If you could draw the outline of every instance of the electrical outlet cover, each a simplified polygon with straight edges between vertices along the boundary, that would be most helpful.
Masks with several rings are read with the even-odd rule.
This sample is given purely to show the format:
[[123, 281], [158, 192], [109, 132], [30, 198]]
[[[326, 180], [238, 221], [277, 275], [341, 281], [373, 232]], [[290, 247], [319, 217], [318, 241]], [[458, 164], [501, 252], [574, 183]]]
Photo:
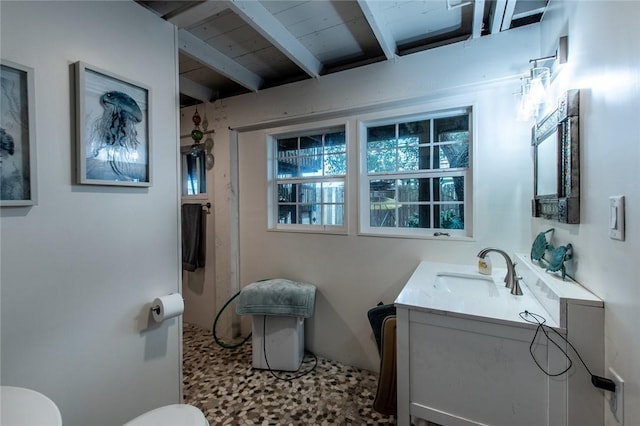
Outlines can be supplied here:
[[613, 413], [615, 418], [621, 426], [624, 424], [624, 381], [610, 366], [609, 371], [611, 375], [611, 380], [613, 380], [616, 386], [616, 390], [615, 393], [610, 393], [610, 397], [609, 402], [611, 410]]

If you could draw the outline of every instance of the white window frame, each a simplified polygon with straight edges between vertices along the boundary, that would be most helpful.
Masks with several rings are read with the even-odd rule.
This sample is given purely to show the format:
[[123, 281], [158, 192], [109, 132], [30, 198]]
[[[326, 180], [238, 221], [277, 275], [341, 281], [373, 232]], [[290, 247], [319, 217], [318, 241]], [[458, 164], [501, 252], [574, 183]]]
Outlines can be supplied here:
[[[267, 133], [267, 194], [268, 230], [273, 231], [332, 234], [348, 234], [349, 201], [348, 178], [350, 173], [349, 166], [349, 138], [348, 125], [343, 121], [338, 122], [318, 123], [314, 126], [291, 126], [272, 130]], [[282, 180], [277, 178], [277, 140], [282, 138], [301, 137], [312, 135], [340, 132], [345, 132], [346, 173], [344, 175], [303, 177]], [[343, 182], [344, 191], [343, 212], [343, 225], [330, 225], [296, 224], [278, 223], [278, 183], [288, 183], [297, 184], [305, 182]]]
[[[387, 115], [382, 118], [367, 119], [358, 121], [358, 154], [359, 159], [358, 202], [358, 234], [364, 235], [390, 237], [432, 239], [473, 240], [473, 199], [474, 161], [473, 148], [475, 144], [474, 131], [474, 107], [469, 104], [461, 107], [439, 109], [422, 113]], [[428, 119], [432, 120], [455, 115], [468, 112], [470, 121], [469, 130], [469, 166], [465, 168], [454, 168], [436, 171], [432, 170], [424, 170], [405, 172], [384, 172], [369, 174], [367, 160], [367, 128]], [[452, 229], [426, 228], [376, 227], [370, 226], [370, 181], [384, 179], [437, 178], [441, 176], [464, 176], [464, 220], [465, 228], [461, 230]]]

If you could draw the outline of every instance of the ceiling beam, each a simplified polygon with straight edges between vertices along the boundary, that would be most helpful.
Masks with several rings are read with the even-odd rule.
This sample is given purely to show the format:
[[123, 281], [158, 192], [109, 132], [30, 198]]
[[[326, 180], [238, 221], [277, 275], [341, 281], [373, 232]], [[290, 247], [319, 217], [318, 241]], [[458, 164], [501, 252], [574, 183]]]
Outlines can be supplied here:
[[318, 59], [301, 44], [296, 37], [291, 34], [280, 22], [277, 18], [268, 11], [259, 1], [243, 0], [230, 0], [227, 5], [246, 22], [250, 26], [259, 33], [272, 44], [309, 75], [315, 78], [319, 77], [322, 69], [322, 65]]
[[201, 101], [203, 103], [208, 103], [217, 98], [218, 92], [210, 89], [191, 80], [183, 76], [179, 76], [179, 91], [183, 94], [197, 100]]
[[472, 38], [477, 38], [481, 37], [482, 33], [483, 21], [485, 4], [485, 0], [475, 0], [474, 3], [473, 19], [472, 30]]
[[165, 19], [179, 28], [187, 28], [195, 25], [208, 19], [212, 16], [220, 12], [229, 8], [229, 4], [225, 1], [214, 1], [210, 0], [198, 4], [188, 9], [179, 11], [177, 13], [165, 16]]
[[494, 12], [491, 18], [490, 29], [490, 33], [493, 34], [500, 32], [505, 11], [507, 0], [496, 0]]
[[510, 28], [514, 13], [515, 10], [516, 0], [507, 0], [505, 8], [503, 20], [502, 19], [501, 31], [505, 31], [509, 29]]
[[262, 86], [263, 82], [262, 78], [239, 64], [184, 29], [180, 29], [178, 33], [179, 41], [179, 48], [184, 54], [201, 63], [250, 90], [255, 92]]
[[384, 25], [379, 15], [375, 10], [375, 3], [371, 0], [357, 0], [359, 6], [368, 23], [382, 50], [387, 60], [393, 59], [396, 53], [397, 47], [395, 40], [387, 25]]

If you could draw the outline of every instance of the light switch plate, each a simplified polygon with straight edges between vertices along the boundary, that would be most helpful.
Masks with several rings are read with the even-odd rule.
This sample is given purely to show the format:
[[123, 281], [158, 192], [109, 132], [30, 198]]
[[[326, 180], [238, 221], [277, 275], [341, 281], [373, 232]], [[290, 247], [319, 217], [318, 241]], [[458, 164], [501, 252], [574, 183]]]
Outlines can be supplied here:
[[609, 228], [610, 238], [618, 240], [624, 241], [625, 237], [624, 230], [625, 226], [624, 201], [624, 196], [613, 196], [609, 198]]

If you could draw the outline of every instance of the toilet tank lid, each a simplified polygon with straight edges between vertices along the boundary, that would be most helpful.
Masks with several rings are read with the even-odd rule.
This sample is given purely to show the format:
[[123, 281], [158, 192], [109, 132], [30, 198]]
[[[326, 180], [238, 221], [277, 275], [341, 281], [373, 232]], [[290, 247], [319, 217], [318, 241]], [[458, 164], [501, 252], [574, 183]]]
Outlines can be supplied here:
[[141, 415], [122, 426], [174, 426], [178, 425], [183, 426], [210, 426], [202, 412], [196, 407], [186, 404], [174, 404], [157, 408]]

